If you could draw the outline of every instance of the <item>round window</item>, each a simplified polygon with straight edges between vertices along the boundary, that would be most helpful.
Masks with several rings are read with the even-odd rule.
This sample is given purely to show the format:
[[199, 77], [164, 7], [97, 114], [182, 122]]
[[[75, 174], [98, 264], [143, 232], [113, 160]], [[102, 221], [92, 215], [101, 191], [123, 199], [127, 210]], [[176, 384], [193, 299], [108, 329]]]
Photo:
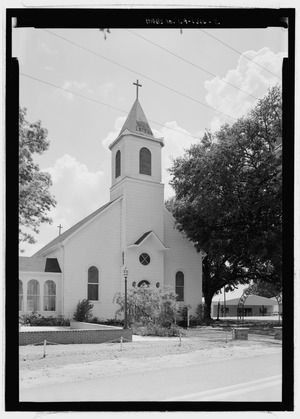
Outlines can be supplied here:
[[139, 260], [141, 264], [146, 266], [147, 265], [150, 263], [150, 256], [146, 253], [142, 253], [139, 258]]

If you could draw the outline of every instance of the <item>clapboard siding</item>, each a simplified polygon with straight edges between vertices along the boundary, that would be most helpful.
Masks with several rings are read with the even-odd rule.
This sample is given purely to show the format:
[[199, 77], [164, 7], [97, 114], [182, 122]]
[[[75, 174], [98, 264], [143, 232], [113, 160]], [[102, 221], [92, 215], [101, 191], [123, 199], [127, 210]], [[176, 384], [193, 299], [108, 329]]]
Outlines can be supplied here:
[[175, 276], [177, 271], [182, 271], [184, 274], [184, 300], [181, 304], [188, 304], [192, 306], [191, 312], [194, 313], [198, 305], [202, 300], [202, 259], [201, 255], [197, 253], [191, 242], [180, 232], [174, 227], [175, 223], [175, 220], [170, 213], [169, 214], [166, 209], [164, 214], [165, 224], [165, 242], [166, 246], [171, 248], [165, 253], [165, 284], [175, 288]]
[[93, 315], [106, 318], [114, 318], [116, 309], [116, 305], [112, 303], [113, 298], [116, 292], [119, 291], [121, 258], [121, 245], [120, 241], [121, 223], [121, 204], [120, 201], [111, 206], [109, 210], [100, 214], [91, 222], [69, 240], [65, 246], [64, 267], [64, 288], [65, 312], [68, 316], [72, 315], [78, 301], [87, 297], [87, 271], [90, 266], [96, 266], [99, 271], [99, 301], [94, 301]]

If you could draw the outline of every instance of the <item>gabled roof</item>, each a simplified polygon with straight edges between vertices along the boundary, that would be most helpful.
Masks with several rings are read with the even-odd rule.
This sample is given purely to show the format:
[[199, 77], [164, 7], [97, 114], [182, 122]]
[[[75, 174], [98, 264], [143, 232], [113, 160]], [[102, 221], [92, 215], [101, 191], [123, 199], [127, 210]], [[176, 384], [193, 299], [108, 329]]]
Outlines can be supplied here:
[[55, 258], [47, 258], [39, 256], [35, 257], [31, 257], [19, 257], [19, 270], [25, 272], [48, 272], [61, 273], [61, 270], [57, 259]]
[[150, 231], [145, 233], [133, 244], [138, 245], [152, 232]]
[[80, 221], [76, 224], [58, 236], [41, 249], [32, 256], [34, 257], [39, 256], [43, 254], [48, 250], [54, 246], [60, 243], [61, 243], [69, 237], [88, 222], [98, 215], [99, 214], [105, 209], [118, 199], [117, 197], [115, 200], [111, 201], [98, 209], [85, 218]]
[[140, 246], [143, 243], [149, 238], [152, 236], [157, 242], [161, 250], [166, 250], [168, 249], [164, 244], [153, 231], [149, 231], [145, 233], [133, 244], [128, 246], [128, 248], [132, 248]]
[[132, 107], [122, 128], [119, 134], [119, 136], [127, 129], [129, 132], [134, 133], [146, 135], [152, 137], [154, 137], [151, 129], [143, 110], [138, 100], [139, 99], [136, 99]]

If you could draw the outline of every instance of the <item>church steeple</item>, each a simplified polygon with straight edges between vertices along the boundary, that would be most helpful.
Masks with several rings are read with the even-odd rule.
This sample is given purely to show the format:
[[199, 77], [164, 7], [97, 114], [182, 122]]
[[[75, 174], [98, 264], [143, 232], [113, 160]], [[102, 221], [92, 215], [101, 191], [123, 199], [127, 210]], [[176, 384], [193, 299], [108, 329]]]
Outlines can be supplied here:
[[121, 130], [119, 134], [120, 136], [126, 129], [130, 132], [133, 133], [146, 135], [152, 137], [154, 137], [151, 129], [143, 110], [139, 102], [138, 98], [137, 98], [134, 103]]
[[137, 96], [135, 101], [117, 138], [110, 144], [109, 148], [112, 153], [112, 177], [111, 200], [123, 193], [129, 182], [133, 181], [137, 182], [156, 183], [160, 185], [161, 181], [161, 149], [164, 145], [163, 138], [155, 138], [142, 108], [138, 98], [138, 88], [142, 86], [138, 82], [133, 84], [137, 86]]
[[[122, 195], [121, 215], [122, 225], [122, 238], [121, 245], [128, 263], [130, 256], [127, 251], [127, 247], [135, 243], [147, 232], [152, 231], [160, 241], [164, 241], [164, 230], [163, 226], [164, 212], [164, 186], [161, 182], [161, 171], [162, 149], [164, 145], [163, 138], [155, 138], [138, 99], [138, 90], [141, 86], [138, 81], [134, 84], [137, 88], [135, 101], [118, 136], [108, 147], [111, 151], [112, 183], [110, 190], [110, 200], [113, 201]], [[135, 251], [131, 250], [131, 256]]]
[[122, 128], [119, 134], [119, 136], [126, 130], [132, 133], [142, 134], [153, 137], [152, 131], [141, 106], [138, 99], [138, 91], [139, 87], [143, 87], [142, 86], [137, 79], [136, 83], [132, 84], [136, 86], [136, 99], [132, 107]]

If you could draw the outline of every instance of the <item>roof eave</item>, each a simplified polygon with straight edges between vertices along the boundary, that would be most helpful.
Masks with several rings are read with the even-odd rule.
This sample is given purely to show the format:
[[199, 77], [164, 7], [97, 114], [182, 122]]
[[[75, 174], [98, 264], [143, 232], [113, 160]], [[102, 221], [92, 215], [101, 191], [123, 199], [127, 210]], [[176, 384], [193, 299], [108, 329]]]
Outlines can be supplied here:
[[109, 208], [122, 199], [122, 195], [121, 195], [113, 201], [109, 203], [110, 205], [106, 204], [108, 205], [100, 212], [94, 215], [94, 216], [79, 227], [73, 232], [64, 239], [63, 240], [56, 243], [52, 246], [43, 250], [43, 248], [37, 252], [34, 256], [44, 256], [48, 254], [57, 248], [65, 246], [70, 239], [88, 225], [96, 218], [108, 210], [108, 208]]
[[161, 251], [162, 250], [168, 250], [170, 249], [163, 244], [163, 243], [152, 230], [140, 243], [136, 244], [135, 243], [127, 246], [127, 248], [136, 248], [140, 246], [144, 243], [152, 236], [155, 238], [159, 245]]
[[157, 138], [149, 136], [142, 134], [131, 132], [126, 129], [126, 130], [119, 135], [109, 146], [109, 149], [112, 150], [112, 148], [116, 146], [119, 141], [125, 136], [132, 135], [132, 136], [141, 138], [141, 137], [151, 141], [159, 143], [162, 146], [160, 147], [164, 147], [164, 139], [163, 137]]
[[50, 273], [51, 277], [53, 275], [57, 276], [61, 276], [62, 274], [62, 272], [56, 272], [34, 271], [20, 270], [19, 272], [23, 274], [21, 275], [30, 275], [28, 276], [36, 275], [49, 276]]

